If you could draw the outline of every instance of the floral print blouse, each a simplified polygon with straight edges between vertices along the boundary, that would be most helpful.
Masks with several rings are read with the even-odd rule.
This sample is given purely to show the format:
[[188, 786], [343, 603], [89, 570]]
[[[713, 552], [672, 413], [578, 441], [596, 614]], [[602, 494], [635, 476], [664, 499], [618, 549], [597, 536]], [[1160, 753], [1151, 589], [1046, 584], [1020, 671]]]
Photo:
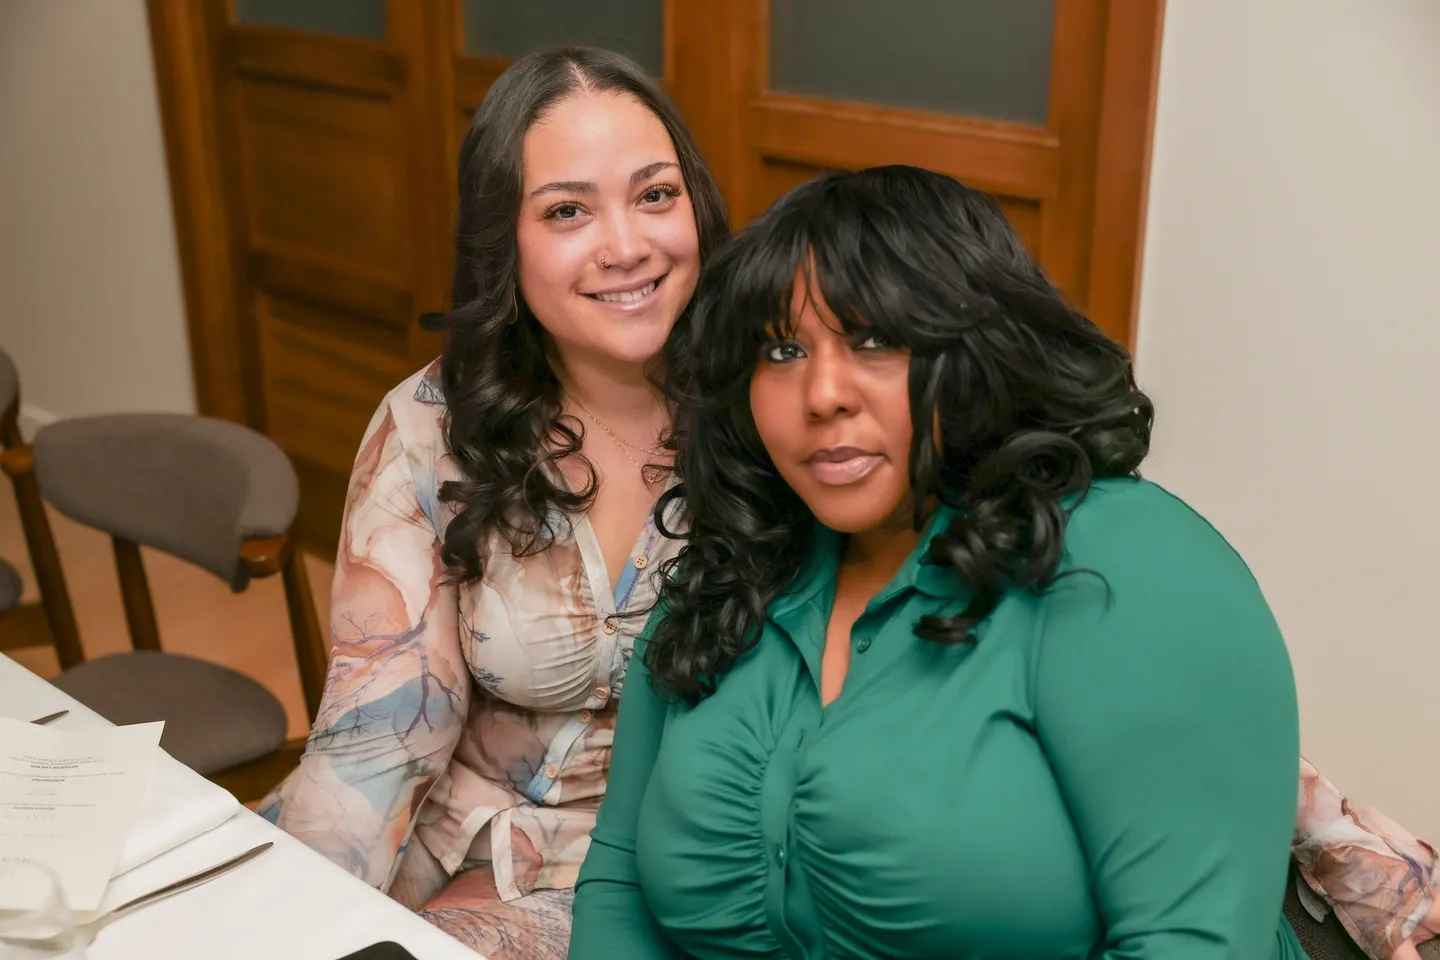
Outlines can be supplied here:
[[[323, 701], [300, 766], [259, 807], [261, 814], [371, 885], [386, 891], [404, 874], [407, 848], [418, 841], [449, 875], [478, 864], [491, 864], [502, 901], [574, 885], [605, 788], [618, 699], [642, 616], [655, 599], [654, 571], [681, 547], [647, 522], [614, 589], [599, 544], [585, 518], [553, 518], [555, 546], [536, 556], [515, 559], [502, 543], [492, 543], [484, 580], [460, 587], [447, 582], [438, 547], [450, 512], [438, 502], [439, 485], [460, 475], [446, 449], [438, 361], [397, 386], [381, 404], [365, 433], [350, 482], [332, 595], [331, 659]], [[1294, 851], [1311, 913], [1334, 909], [1354, 938], [1374, 960], [1413, 960], [1415, 943], [1440, 934], [1440, 859], [1435, 849], [1372, 809], [1355, 807], [1302, 759]], [[684, 527], [678, 517], [666, 517], [669, 530]]]
[[1331, 908], [1354, 940], [1374, 960], [1417, 960], [1416, 944], [1440, 936], [1440, 853], [1373, 808], [1355, 806], [1307, 761], [1300, 760], [1300, 791], [1292, 852], [1303, 882], [1299, 888], [1303, 904], [1319, 920]]
[[554, 547], [534, 556], [515, 558], [502, 542], [491, 543], [483, 580], [458, 587], [447, 581], [438, 548], [451, 509], [437, 501], [440, 483], [461, 476], [446, 448], [438, 362], [399, 385], [383, 402], [366, 431], [349, 486], [331, 604], [331, 659], [323, 701], [299, 768], [259, 806], [261, 814], [375, 887], [387, 890], [403, 870], [408, 845], [418, 840], [449, 875], [476, 864], [491, 864], [502, 901], [573, 885], [604, 790], [618, 700], [635, 638], [644, 627], [644, 616], [656, 596], [652, 575], [681, 545], [659, 533], [652, 516], [641, 532], [625, 570], [613, 578], [586, 518], [553, 517]]

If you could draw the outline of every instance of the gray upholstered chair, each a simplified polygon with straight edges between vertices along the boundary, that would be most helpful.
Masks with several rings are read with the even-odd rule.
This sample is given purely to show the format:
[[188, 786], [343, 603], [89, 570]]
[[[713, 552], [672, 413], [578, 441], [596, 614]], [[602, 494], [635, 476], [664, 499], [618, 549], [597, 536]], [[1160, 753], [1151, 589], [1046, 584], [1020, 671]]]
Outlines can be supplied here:
[[0, 348], [0, 445], [6, 448], [21, 443], [18, 421], [20, 395], [18, 374], [12, 359], [8, 353]]
[[11, 612], [20, 605], [20, 601], [23, 590], [23, 583], [19, 573], [15, 568], [0, 558], [0, 616]]
[[[53, 645], [62, 667], [75, 665], [83, 660], [83, 654], [67, 598], [63, 596], [43, 596], [40, 603], [20, 603], [24, 585], [19, 572], [0, 557], [0, 651]], [[11, 357], [0, 349], [0, 452], [24, 445], [19, 428], [20, 388], [18, 375]], [[15, 490], [24, 530], [33, 565], [58, 564], [58, 558], [37, 548], [36, 531], [31, 520], [39, 501], [31, 486], [20, 482]]]
[[[20, 442], [18, 425], [19, 390], [18, 377], [12, 361], [8, 354], [0, 349], [0, 450]], [[17, 570], [0, 557], [0, 617], [18, 608], [23, 590], [23, 583]], [[7, 629], [4, 634], [7, 638], [13, 634]]]
[[[255, 577], [282, 575], [309, 718], [317, 712], [325, 675], [327, 647], [319, 629], [304, 565], [290, 533], [298, 508], [298, 482], [290, 461], [272, 441], [255, 431], [227, 421], [186, 415], [135, 414], [66, 419], [39, 430], [32, 446], [18, 445], [3, 454], [3, 468], [29, 496], [20, 498], [34, 552], [56, 555], [43, 503], [74, 520], [111, 535], [124, 608], [134, 650], [68, 666], [53, 683], [117, 724], [166, 720], [161, 745], [176, 758], [248, 800], [259, 796], [295, 763], [304, 741], [286, 743], [286, 716], [275, 695], [238, 672], [201, 659], [163, 652], [140, 550], [141, 545], [173, 555], [223, 579], [238, 593]], [[42, 596], [69, 599], [60, 565], [35, 562]]]

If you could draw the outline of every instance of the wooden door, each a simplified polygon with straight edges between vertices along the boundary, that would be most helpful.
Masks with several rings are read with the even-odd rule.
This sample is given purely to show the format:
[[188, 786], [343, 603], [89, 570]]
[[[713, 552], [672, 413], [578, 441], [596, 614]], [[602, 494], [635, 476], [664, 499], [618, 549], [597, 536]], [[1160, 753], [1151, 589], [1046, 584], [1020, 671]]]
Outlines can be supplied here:
[[1163, 0], [731, 0], [711, 3], [673, 3], [672, 89], [720, 180], [737, 223], [752, 218], [790, 188], [824, 170], [904, 162], [946, 172], [992, 194], [1058, 286], [1122, 343], [1131, 341]]
[[150, 7], [166, 118], [202, 411], [250, 424], [276, 440], [292, 459], [302, 480], [301, 535], [308, 544], [333, 553], [348, 475], [365, 426], [385, 393], [436, 353], [436, 341], [415, 325], [416, 313], [439, 308], [449, 273], [442, 235], [448, 218], [438, 185], [443, 171], [430, 86], [427, 5], [403, 0], [152, 0]]

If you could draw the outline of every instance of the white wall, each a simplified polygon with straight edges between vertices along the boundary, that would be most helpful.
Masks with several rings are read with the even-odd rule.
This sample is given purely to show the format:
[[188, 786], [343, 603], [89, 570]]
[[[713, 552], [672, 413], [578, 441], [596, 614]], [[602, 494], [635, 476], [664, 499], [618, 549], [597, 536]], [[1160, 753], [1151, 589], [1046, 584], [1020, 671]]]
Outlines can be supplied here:
[[1440, 420], [1440, 0], [1169, 0], [1163, 53], [1139, 332], [1138, 369], [1158, 405], [1157, 440], [1148, 473], [1206, 513], [1250, 561], [1286, 633], [1299, 681], [1305, 751], [1353, 800], [1372, 803], [1432, 841], [1440, 841]]
[[20, 371], [28, 419], [128, 410], [195, 411], [187, 333], [144, 0], [0, 0], [0, 345], [13, 355]]

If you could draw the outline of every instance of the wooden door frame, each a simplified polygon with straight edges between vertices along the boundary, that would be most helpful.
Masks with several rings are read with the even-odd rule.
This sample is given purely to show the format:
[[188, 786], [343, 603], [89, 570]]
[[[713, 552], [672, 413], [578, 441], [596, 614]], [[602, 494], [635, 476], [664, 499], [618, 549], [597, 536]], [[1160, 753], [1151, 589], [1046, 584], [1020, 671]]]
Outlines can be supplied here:
[[201, 414], [253, 425], [256, 411], [250, 410], [254, 389], [247, 379], [245, 356], [251, 347], [243, 342], [242, 326], [237, 315], [243, 279], [231, 210], [227, 210], [227, 175], [223, 153], [229, 148], [217, 85], [221, 33], [216, 18], [224, 15], [223, 4], [209, 0], [146, 0], [167, 162], [171, 201], [183, 286], [197, 405]]
[[1101, 101], [1103, 105], [1098, 137], [1086, 313], [1098, 322], [1109, 320], [1128, 332], [1123, 343], [1133, 352], [1136, 347], [1139, 301], [1148, 210], [1149, 185], [1166, 0], [1112, 0], [1108, 17]]

